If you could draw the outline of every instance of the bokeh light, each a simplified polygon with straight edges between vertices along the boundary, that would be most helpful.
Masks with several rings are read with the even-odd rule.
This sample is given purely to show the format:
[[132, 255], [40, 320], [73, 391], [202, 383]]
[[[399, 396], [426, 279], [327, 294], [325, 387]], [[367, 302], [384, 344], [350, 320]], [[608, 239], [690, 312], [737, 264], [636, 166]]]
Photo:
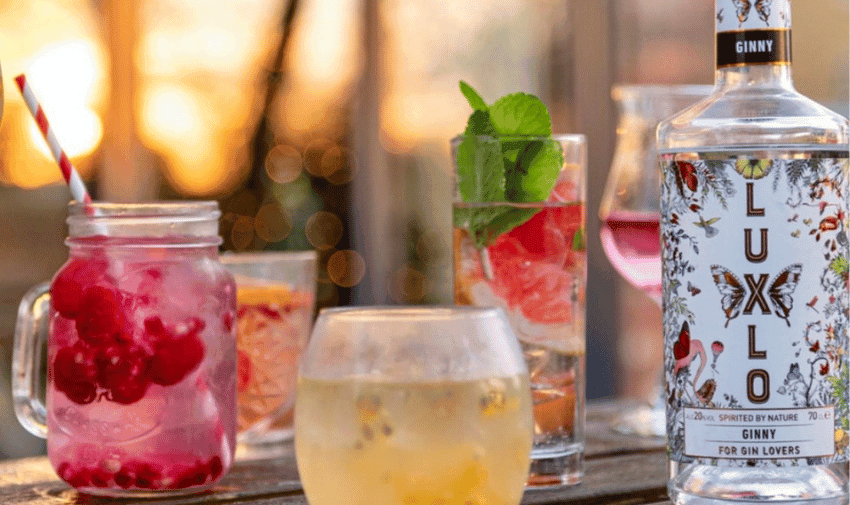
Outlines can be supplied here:
[[391, 281], [388, 286], [389, 294], [394, 301], [400, 303], [417, 303], [422, 302], [427, 293], [427, 277], [421, 272], [408, 266], [403, 266], [395, 271], [392, 275]]
[[325, 179], [336, 185], [340, 185], [349, 183], [353, 181], [355, 170], [353, 157], [349, 156], [347, 150], [341, 150], [342, 158], [338, 167], [332, 172], [326, 175], [325, 174]]
[[280, 144], [272, 148], [267, 155], [265, 162], [265, 170], [270, 179], [278, 183], [283, 184], [294, 181], [301, 174], [303, 161], [300, 153], [292, 146]]
[[334, 144], [327, 149], [322, 156], [320, 163], [320, 172], [323, 177], [327, 178], [340, 169], [341, 169], [346, 157], [344, 156], [343, 151], [340, 146]]
[[255, 217], [254, 224], [257, 236], [269, 243], [279, 242], [288, 236], [292, 229], [292, 224], [290, 216], [276, 204], [267, 204], [260, 208]]
[[344, 227], [340, 218], [336, 215], [329, 212], [321, 211], [314, 214], [307, 220], [305, 232], [308, 240], [316, 249], [323, 250], [329, 249], [335, 247], [341, 239], [344, 231]]
[[311, 175], [317, 177], [324, 177], [323, 166], [323, 159], [326, 153], [336, 145], [333, 142], [324, 138], [321, 138], [313, 140], [306, 145], [304, 155], [304, 169]]
[[254, 238], [254, 221], [251, 217], [239, 215], [235, 220], [232, 226], [230, 236], [233, 246], [236, 251], [242, 251], [248, 249]]
[[343, 287], [352, 287], [356, 285], [361, 281], [365, 274], [365, 261], [361, 255], [353, 250], [340, 250], [332, 254], [329, 258], [327, 264], [327, 270], [329, 278], [336, 284]]

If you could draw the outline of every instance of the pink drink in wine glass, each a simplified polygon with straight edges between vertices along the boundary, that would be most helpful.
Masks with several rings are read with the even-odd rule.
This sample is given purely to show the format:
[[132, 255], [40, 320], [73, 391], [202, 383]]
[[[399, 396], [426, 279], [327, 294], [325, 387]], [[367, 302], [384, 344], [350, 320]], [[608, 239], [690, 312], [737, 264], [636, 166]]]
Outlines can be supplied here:
[[609, 214], [605, 219], [600, 233], [604, 252], [621, 276], [659, 303], [661, 298], [661, 274], [659, 224], [659, 217], [658, 213], [620, 211]]

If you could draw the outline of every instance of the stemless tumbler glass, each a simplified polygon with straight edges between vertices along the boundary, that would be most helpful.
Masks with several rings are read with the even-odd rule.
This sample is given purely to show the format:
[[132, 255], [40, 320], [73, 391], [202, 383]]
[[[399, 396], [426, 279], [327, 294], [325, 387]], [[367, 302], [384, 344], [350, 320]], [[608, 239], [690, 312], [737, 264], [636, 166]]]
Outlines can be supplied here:
[[300, 366], [295, 418], [295, 445], [298, 470], [310, 505], [488, 504], [519, 505], [528, 471], [532, 436], [532, 416], [528, 374], [517, 341], [500, 309], [421, 307], [324, 309], [320, 314]]
[[[47, 439], [48, 458], [59, 476], [70, 485], [89, 494], [109, 496], [156, 496], [194, 492], [211, 487], [233, 464], [236, 428], [236, 387], [235, 288], [232, 276], [218, 263], [218, 208], [215, 202], [167, 202], [146, 204], [72, 203], [68, 220], [70, 257], [51, 282], [36, 286], [22, 299], [16, 329], [13, 362], [13, 395], [17, 417], [30, 432]], [[46, 405], [42, 402], [41, 351], [47, 338], [47, 382]]]
[[317, 255], [315, 251], [259, 251], [223, 255], [221, 261], [234, 276], [237, 285], [238, 419], [238, 441], [248, 445], [271, 444], [292, 438], [292, 421], [298, 361], [309, 338], [315, 302]]

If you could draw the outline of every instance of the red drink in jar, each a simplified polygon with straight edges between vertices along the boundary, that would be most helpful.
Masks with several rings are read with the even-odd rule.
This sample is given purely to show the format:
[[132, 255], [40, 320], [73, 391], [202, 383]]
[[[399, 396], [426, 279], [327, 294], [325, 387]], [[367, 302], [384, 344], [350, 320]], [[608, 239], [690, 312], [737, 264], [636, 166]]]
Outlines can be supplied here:
[[[16, 398], [16, 407], [24, 425], [46, 435], [49, 460], [60, 477], [75, 488], [94, 495], [125, 496], [194, 492], [210, 487], [224, 475], [233, 463], [236, 427], [236, 385], [235, 286], [231, 275], [218, 263], [217, 205], [213, 202], [123, 205], [93, 204], [92, 216], [72, 205], [69, 240], [70, 257], [51, 283], [46, 420], [26, 418], [27, 405], [33, 405], [32, 388]], [[15, 367], [27, 371], [25, 342], [33, 336], [24, 331], [34, 321], [23, 315], [16, 334]], [[38, 320], [38, 297], [27, 297], [21, 304], [36, 300], [33, 316]], [[46, 288], [34, 288], [41, 294]]]

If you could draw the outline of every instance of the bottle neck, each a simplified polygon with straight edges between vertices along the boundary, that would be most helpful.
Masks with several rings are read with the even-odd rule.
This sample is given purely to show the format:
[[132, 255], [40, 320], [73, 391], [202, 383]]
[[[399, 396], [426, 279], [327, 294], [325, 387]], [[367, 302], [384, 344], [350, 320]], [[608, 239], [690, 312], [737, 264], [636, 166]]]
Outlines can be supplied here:
[[793, 90], [793, 84], [791, 68], [791, 64], [751, 64], [753, 65], [732, 66], [716, 68], [715, 77], [715, 85], [718, 89], [727, 90], [738, 88], [764, 88]]
[[715, 25], [716, 43], [716, 86], [725, 89], [740, 87], [794, 88], [791, 77], [791, 7], [790, 0], [716, 0], [716, 21]]

